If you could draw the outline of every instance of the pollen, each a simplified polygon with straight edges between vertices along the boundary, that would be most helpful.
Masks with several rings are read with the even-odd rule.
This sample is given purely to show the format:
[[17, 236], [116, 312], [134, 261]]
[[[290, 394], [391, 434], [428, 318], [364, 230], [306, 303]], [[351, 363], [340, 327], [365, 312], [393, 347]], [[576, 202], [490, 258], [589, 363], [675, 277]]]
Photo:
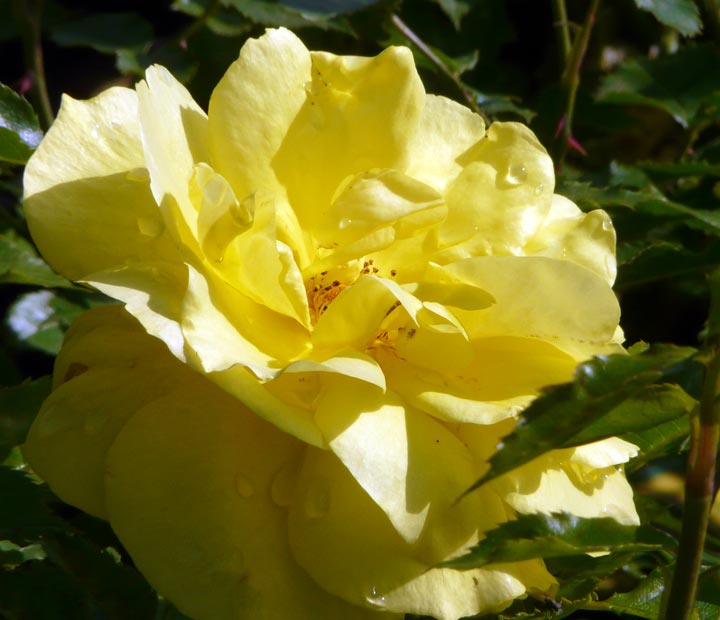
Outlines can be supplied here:
[[[397, 269], [385, 269], [376, 263], [374, 259], [365, 259], [361, 258], [315, 274], [306, 279], [305, 284], [312, 325], [316, 325], [323, 313], [327, 311], [331, 304], [343, 291], [351, 286], [361, 278], [365, 276], [376, 276], [397, 279]], [[399, 303], [388, 309], [388, 315]]]

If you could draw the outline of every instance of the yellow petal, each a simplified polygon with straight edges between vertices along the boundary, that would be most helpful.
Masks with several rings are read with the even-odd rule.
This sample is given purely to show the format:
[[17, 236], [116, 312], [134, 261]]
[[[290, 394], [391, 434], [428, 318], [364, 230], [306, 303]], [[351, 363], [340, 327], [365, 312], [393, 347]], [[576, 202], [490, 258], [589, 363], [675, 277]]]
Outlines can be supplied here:
[[239, 58], [230, 67], [211, 95], [209, 110], [209, 127], [213, 166], [230, 184], [239, 200], [243, 200], [256, 191], [263, 190], [273, 195], [277, 210], [278, 239], [285, 243], [301, 255], [306, 255], [308, 245], [296, 216], [286, 199], [285, 190], [277, 180], [273, 162], [290, 126], [306, 99], [305, 83], [310, 80], [310, 54], [301, 41], [290, 31], [282, 29], [268, 29], [261, 38], [248, 40], [242, 47]]
[[459, 373], [454, 373], [442, 368], [419, 367], [382, 350], [377, 351], [376, 356], [386, 375], [389, 387], [398, 393], [414, 407], [450, 422], [470, 422], [478, 424], [491, 424], [515, 415], [537, 395], [541, 387], [570, 380], [576, 364], [576, 360], [549, 344], [528, 338], [499, 337], [478, 339], [473, 342], [474, 362]]
[[[24, 182], [24, 206], [31, 234], [44, 256], [54, 268], [70, 279], [79, 280], [94, 272], [122, 266], [129, 257], [139, 260], [175, 260], [177, 253], [164, 230], [162, 218], [150, 192], [137, 122], [137, 96], [133, 91], [123, 88], [112, 88], [87, 101], [78, 101], [64, 95], [58, 117], [26, 167]], [[67, 155], [72, 144], [72, 156]]]
[[195, 164], [210, 161], [208, 142], [207, 117], [186, 89], [163, 67], [155, 65], [147, 69], [145, 80], [135, 85], [138, 96], [138, 118], [142, 135], [144, 151], [151, 182], [151, 188], [158, 205], [167, 212], [165, 197], [170, 195], [179, 209], [180, 219], [172, 212], [165, 214], [166, 221], [172, 223], [176, 238], [187, 244], [197, 238], [197, 212], [189, 198], [189, 184]]
[[[206, 372], [221, 371], [235, 365], [246, 366], [262, 379], [271, 379], [277, 374], [280, 366], [303, 352], [306, 344], [306, 332], [296, 322], [268, 310], [223, 283], [211, 280], [191, 266], [187, 266], [189, 275], [186, 296], [183, 303], [182, 331], [188, 345], [198, 356], [202, 369]], [[280, 364], [273, 362], [281, 359]]]
[[500, 335], [530, 337], [548, 341], [572, 354], [578, 349], [585, 351], [593, 345], [608, 343], [612, 338], [619, 320], [619, 305], [609, 285], [590, 271], [571, 262], [541, 257], [483, 257], [461, 261], [445, 267], [455, 276], [489, 292], [497, 302], [483, 311], [472, 313], [459, 310], [455, 313], [473, 339]]
[[107, 506], [111, 524], [141, 572], [165, 596], [171, 599], [179, 609], [197, 620], [236, 620], [241, 617], [262, 618], [266, 620], [347, 618], [357, 620], [371, 617], [366, 611], [346, 604], [319, 589], [294, 562], [286, 542], [287, 512], [272, 500], [272, 482], [287, 462], [297, 458], [303, 445], [258, 418], [206, 381], [200, 390], [183, 389], [140, 410], [124, 428], [109, 453], [106, 475]]
[[598, 209], [586, 214], [564, 196], [553, 195], [551, 208], [545, 221], [536, 234], [523, 249], [526, 255], [540, 255], [572, 261], [591, 270], [612, 285], [615, 279], [617, 271], [615, 254], [616, 236], [612, 223], [606, 212]]
[[393, 309], [397, 299], [379, 278], [371, 276], [364, 276], [351, 286], [342, 291], [329, 305], [319, 319], [312, 334], [313, 347], [317, 350], [326, 350], [331, 351], [349, 348], [364, 351], [377, 335], [383, 320]]
[[[418, 540], [427, 523], [431, 524], [448, 510], [474, 478], [474, 463], [468, 451], [445, 427], [418, 411], [411, 411], [391, 391], [384, 394], [358, 382], [328, 377], [324, 394], [318, 401], [316, 419], [329, 446], [368, 494], [382, 509], [404, 540], [412, 544]], [[496, 515], [493, 507], [487, 506], [487, 519], [500, 518], [502, 511], [498, 504]]]
[[[288, 197], [303, 226], [313, 230], [329, 207], [338, 187], [343, 180], [371, 168], [403, 169], [407, 156], [408, 137], [414, 134], [424, 101], [424, 91], [413, 62], [412, 54], [408, 48], [390, 47], [374, 58], [339, 56], [322, 52], [311, 52], [312, 65], [310, 79], [303, 92], [305, 101], [295, 117], [273, 162], [273, 167], [281, 184], [287, 188]], [[282, 97], [287, 97], [284, 86]]]
[[547, 513], [564, 511], [585, 518], [610, 517], [623, 524], [638, 525], [639, 519], [633, 501], [633, 492], [621, 468], [614, 466], [597, 469], [584, 468], [579, 472], [568, 462], [564, 467], [562, 450], [559, 455], [551, 452], [501, 477], [492, 483], [508, 504], [520, 513]]
[[455, 620], [469, 616], [498, 612], [509, 606], [515, 598], [521, 597], [528, 590], [545, 592], [553, 588], [556, 582], [539, 561], [537, 562], [521, 562], [505, 566], [496, 565], [486, 568], [463, 571], [441, 568], [432, 569], [405, 585], [382, 595], [383, 604], [387, 609], [394, 610], [399, 609], [409, 613], [431, 616], [440, 620]]
[[185, 361], [185, 342], [180, 328], [181, 306], [184, 291], [187, 285], [187, 271], [183, 264], [154, 261], [150, 261], [140, 264], [130, 264], [113, 270], [90, 274], [85, 281], [107, 295], [125, 303], [125, 309], [139, 320], [148, 333], [161, 339], [178, 359]]
[[92, 310], [81, 316], [69, 332], [55, 368], [54, 391], [45, 402], [32, 426], [23, 450], [26, 458], [33, 468], [63, 500], [93, 515], [105, 517], [104, 469], [107, 452], [126, 421], [142, 406], [182, 385], [198, 381], [198, 377], [169, 354], [161, 342], [147, 335], [139, 324], [128, 316], [119, 306]]
[[573, 463], [578, 463], [590, 468], [599, 469], [628, 462], [629, 460], [637, 455], [639, 451], [638, 447], [626, 441], [616, 437], [606, 439], [574, 448], [568, 460]]
[[396, 229], [396, 239], [414, 235], [417, 231], [437, 223], [445, 217], [447, 211], [438, 192], [429, 186], [399, 172], [374, 168], [346, 180], [347, 184], [333, 201], [319, 225], [314, 232], [321, 246], [330, 248], [350, 243], [390, 224]]
[[452, 245], [473, 237], [483, 246], [486, 254], [518, 254], [527, 241], [533, 237], [549, 211], [554, 181], [552, 161], [533, 133], [525, 125], [495, 122], [489, 127], [486, 136], [459, 159], [465, 168], [448, 189], [446, 197], [450, 215], [440, 230], [441, 245]]
[[302, 275], [295, 261], [291, 248], [277, 239], [276, 228], [276, 212], [274, 202], [256, 194], [245, 200], [252, 203], [251, 209], [254, 214], [252, 226], [234, 239], [230, 245], [221, 269], [229, 282], [252, 299], [270, 309], [295, 319], [305, 328], [310, 328], [310, 319], [307, 296]]
[[350, 473], [330, 452], [309, 449], [300, 471], [295, 498], [291, 506], [289, 521], [290, 544], [296, 559], [322, 587], [349, 601], [382, 610], [415, 613], [454, 620], [460, 617], [499, 609], [506, 606], [527, 587], [546, 590], [554, 583], [540, 562], [526, 562], [507, 567], [494, 567], [490, 570], [458, 571], [431, 568], [440, 558], [447, 557], [466, 541], [461, 538], [479, 527], [492, 527], [491, 514], [497, 507], [496, 519], [504, 516], [497, 498], [482, 490], [477, 497], [469, 496], [453, 507], [453, 513], [445, 520], [430, 525], [417, 543], [408, 545], [394, 529], [381, 508], [370, 499]]
[[310, 78], [311, 65], [310, 54], [298, 37], [287, 29], [269, 29], [259, 39], [249, 39], [242, 47], [239, 58], [229, 68], [212, 93], [209, 109], [209, 128], [214, 168], [227, 179], [240, 199], [258, 190], [274, 191], [279, 187], [272, 164], [290, 126], [305, 102], [306, 94], [304, 85]]
[[425, 102], [416, 133], [409, 148], [409, 160], [406, 173], [410, 176], [430, 185], [440, 192], [444, 192], [448, 184], [461, 172], [462, 168], [457, 159], [485, 135], [485, 125], [482, 118], [464, 106], [444, 97], [426, 94]]

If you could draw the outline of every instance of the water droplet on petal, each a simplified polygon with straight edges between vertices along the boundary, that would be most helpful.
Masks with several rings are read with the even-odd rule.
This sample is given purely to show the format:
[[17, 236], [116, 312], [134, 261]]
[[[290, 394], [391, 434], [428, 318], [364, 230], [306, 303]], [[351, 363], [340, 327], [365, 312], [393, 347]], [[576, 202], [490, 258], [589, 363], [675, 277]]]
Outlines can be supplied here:
[[326, 515], [330, 506], [330, 499], [329, 492], [326, 481], [322, 480], [315, 480], [310, 485], [304, 503], [304, 509], [307, 516], [312, 519], [317, 519]]
[[606, 231], [611, 231], [613, 230], [613, 226], [612, 221], [608, 219], [604, 219], [602, 223], [602, 229]]
[[522, 184], [527, 180], [527, 169], [523, 164], [511, 163], [509, 166], [505, 176], [505, 181], [509, 184], [515, 186]]
[[378, 591], [376, 586], [372, 586], [369, 594], [366, 598], [367, 602], [374, 606], [380, 607], [384, 607], [386, 600], [384, 596], [380, 595]]
[[353, 224], [353, 220], [350, 218], [342, 218], [339, 223], [339, 229], [342, 230], [349, 228]]
[[92, 129], [91, 131], [91, 135], [94, 139], [98, 139], [99, 137], [99, 132], [100, 126], [99, 124], [95, 124]]
[[243, 474], [239, 473], [235, 477], [235, 489], [238, 495], [242, 498], [248, 498], [255, 494], [255, 488], [253, 484], [248, 477]]
[[149, 216], [142, 216], [137, 218], [137, 223], [140, 233], [151, 238], [158, 238], [163, 232], [165, 227], [164, 222], [159, 213], [157, 215]]
[[543, 193], [544, 189], [544, 185], [541, 183], [535, 188], [534, 193], [537, 196]]
[[283, 465], [273, 478], [270, 491], [272, 500], [281, 507], [288, 507], [292, 501], [293, 496], [298, 473], [298, 469], [297, 464], [294, 460], [290, 460]]

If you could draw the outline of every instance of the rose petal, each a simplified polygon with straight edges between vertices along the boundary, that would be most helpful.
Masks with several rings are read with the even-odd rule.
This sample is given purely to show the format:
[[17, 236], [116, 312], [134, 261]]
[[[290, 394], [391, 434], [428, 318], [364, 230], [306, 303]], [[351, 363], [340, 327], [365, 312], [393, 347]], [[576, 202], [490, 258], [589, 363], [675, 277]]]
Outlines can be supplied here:
[[415, 132], [424, 101], [424, 90], [415, 68], [411, 52], [407, 48], [391, 47], [372, 58], [341, 56], [320, 52], [311, 52], [312, 65], [310, 77], [303, 93], [306, 98], [288, 130], [280, 148], [272, 163], [278, 179], [287, 190], [288, 199], [303, 226], [312, 231], [322, 220], [340, 183], [348, 177], [372, 168], [403, 169], [407, 156], [408, 137]]
[[140, 325], [126, 314], [119, 306], [93, 309], [82, 316], [69, 332], [55, 368], [54, 390], [42, 407], [31, 428], [23, 451], [34, 470], [46, 480], [54, 491], [66, 501], [93, 515], [106, 517], [103, 473], [106, 455], [121, 428], [139, 408], [181, 385], [199, 381], [199, 377], [169, 354], [161, 342], [147, 335]]
[[[155, 65], [146, 70], [146, 79], [136, 85], [138, 100], [138, 118], [141, 130], [145, 158], [150, 176], [150, 186], [157, 202], [165, 212], [165, 219], [172, 227], [176, 238], [199, 253], [195, 243], [198, 237], [196, 208], [189, 199], [189, 184], [195, 164], [210, 161], [207, 133], [207, 117], [184, 86], [177, 81], [164, 67]], [[168, 203], [165, 196], [171, 196], [173, 201]], [[174, 205], [179, 209], [176, 215]]]
[[463, 170], [457, 159], [485, 135], [485, 125], [482, 117], [474, 113], [464, 106], [444, 97], [426, 95], [425, 102], [416, 133], [410, 140], [408, 165], [406, 173], [410, 176], [430, 185], [440, 192], [444, 192], [448, 184]]
[[[417, 541], [428, 523], [432, 523], [447, 511], [461, 494], [474, 480], [474, 463], [468, 451], [456, 437], [443, 426], [421, 412], [410, 410], [392, 393], [383, 394], [356, 381], [328, 378], [325, 390], [317, 405], [316, 420], [329, 446], [372, 499], [381, 507], [403, 539], [410, 543]], [[500, 517], [503, 509], [487, 505], [488, 520]]]
[[551, 257], [572, 261], [593, 271], [612, 285], [616, 277], [617, 269], [615, 254], [616, 235], [610, 219], [606, 212], [598, 209], [586, 214], [567, 198], [556, 194], [552, 198], [552, 206], [545, 221], [536, 234], [523, 249], [525, 254]]
[[488, 128], [486, 136], [460, 158], [464, 169], [445, 193], [450, 215], [440, 230], [441, 245], [451, 246], [472, 237], [485, 248], [485, 254], [517, 254], [529, 239], [533, 237], [549, 211], [554, 181], [554, 173], [550, 157], [530, 129], [521, 124], [495, 122]]
[[457, 310], [456, 314], [472, 338], [491, 337], [500, 335], [530, 337], [546, 341], [582, 359], [598, 351], [597, 346], [605, 344], [612, 338], [618, 323], [620, 311], [617, 300], [608, 284], [590, 271], [571, 262], [541, 257], [500, 257], [491, 256], [464, 260], [445, 267], [455, 276], [489, 292], [497, 302], [483, 311], [473, 313]]
[[106, 475], [107, 505], [112, 525], [140, 570], [164, 596], [168, 597], [185, 613], [198, 620], [233, 620], [244, 617], [284, 620], [289, 618], [334, 620], [338, 618], [361, 619], [371, 617], [369, 612], [345, 603], [321, 590], [294, 562], [286, 541], [287, 518], [285, 509], [273, 501], [271, 491], [274, 479], [286, 463], [298, 457], [303, 444], [264, 422], [206, 381], [202, 390], [181, 390], [140, 410], [124, 428], [109, 453]]
[[[65, 95], [57, 118], [26, 167], [24, 182], [24, 207], [32, 236], [44, 256], [54, 268], [70, 279], [79, 280], [92, 273], [124, 265], [130, 257], [141, 261], [175, 260], [178, 254], [164, 231], [161, 215], [150, 192], [137, 122], [137, 96], [132, 90], [115, 87], [87, 101], [77, 101]], [[68, 145], [73, 145], [73, 156], [68, 156]]]
[[389, 387], [400, 394], [412, 406], [449, 422], [470, 422], [478, 424], [492, 424], [516, 414], [538, 394], [541, 387], [570, 380], [577, 361], [548, 343], [527, 338], [500, 337], [478, 339], [473, 342], [474, 362], [459, 373], [451, 373], [442, 368], [420, 367], [381, 349], [375, 355], [386, 374]]

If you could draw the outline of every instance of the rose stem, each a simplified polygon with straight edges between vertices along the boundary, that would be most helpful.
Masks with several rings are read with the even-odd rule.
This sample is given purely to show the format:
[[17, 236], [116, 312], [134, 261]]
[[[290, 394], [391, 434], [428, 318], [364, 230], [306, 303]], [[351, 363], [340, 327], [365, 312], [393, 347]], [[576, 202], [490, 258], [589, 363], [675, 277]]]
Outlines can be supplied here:
[[552, 6], [555, 23], [554, 24], [558, 38], [558, 44], [562, 53], [562, 60], [565, 65], [571, 52], [571, 42], [565, 0], [552, 0]]
[[707, 360], [703, 389], [698, 411], [691, 416], [691, 445], [687, 467], [682, 524], [677, 561], [665, 608], [661, 616], [661, 620], [689, 620], [693, 615], [698, 578], [701, 570], [703, 548], [713, 499], [717, 449], [720, 432], [720, 270], [716, 270], [709, 277], [711, 300], [706, 347]]
[[48, 93], [45, 73], [41, 39], [42, 27], [42, 17], [44, 0], [14, 0], [13, 9], [22, 27], [25, 62], [32, 80], [31, 93], [33, 99], [40, 112], [43, 124], [46, 129], [51, 125], [54, 119], [54, 114]]
[[[583, 25], [573, 44], [569, 54], [566, 59], [565, 67], [562, 78], [562, 82], [567, 94], [565, 111], [563, 116], [562, 135], [556, 159], [556, 167], [561, 170], [572, 136], [572, 124], [577, 91], [580, 81], [580, 71], [587, 49], [599, 4], [599, 0], [592, 0]], [[563, 13], [565, 13], [563, 0], [558, 1], [563, 4]]]
[[454, 73], [449, 68], [418, 35], [405, 24], [398, 15], [393, 13], [391, 16], [391, 21], [398, 31], [408, 39], [435, 65], [451, 80], [462, 94], [470, 108], [475, 112], [482, 115], [482, 111], [478, 105], [476, 98], [464, 85], [458, 76]]

